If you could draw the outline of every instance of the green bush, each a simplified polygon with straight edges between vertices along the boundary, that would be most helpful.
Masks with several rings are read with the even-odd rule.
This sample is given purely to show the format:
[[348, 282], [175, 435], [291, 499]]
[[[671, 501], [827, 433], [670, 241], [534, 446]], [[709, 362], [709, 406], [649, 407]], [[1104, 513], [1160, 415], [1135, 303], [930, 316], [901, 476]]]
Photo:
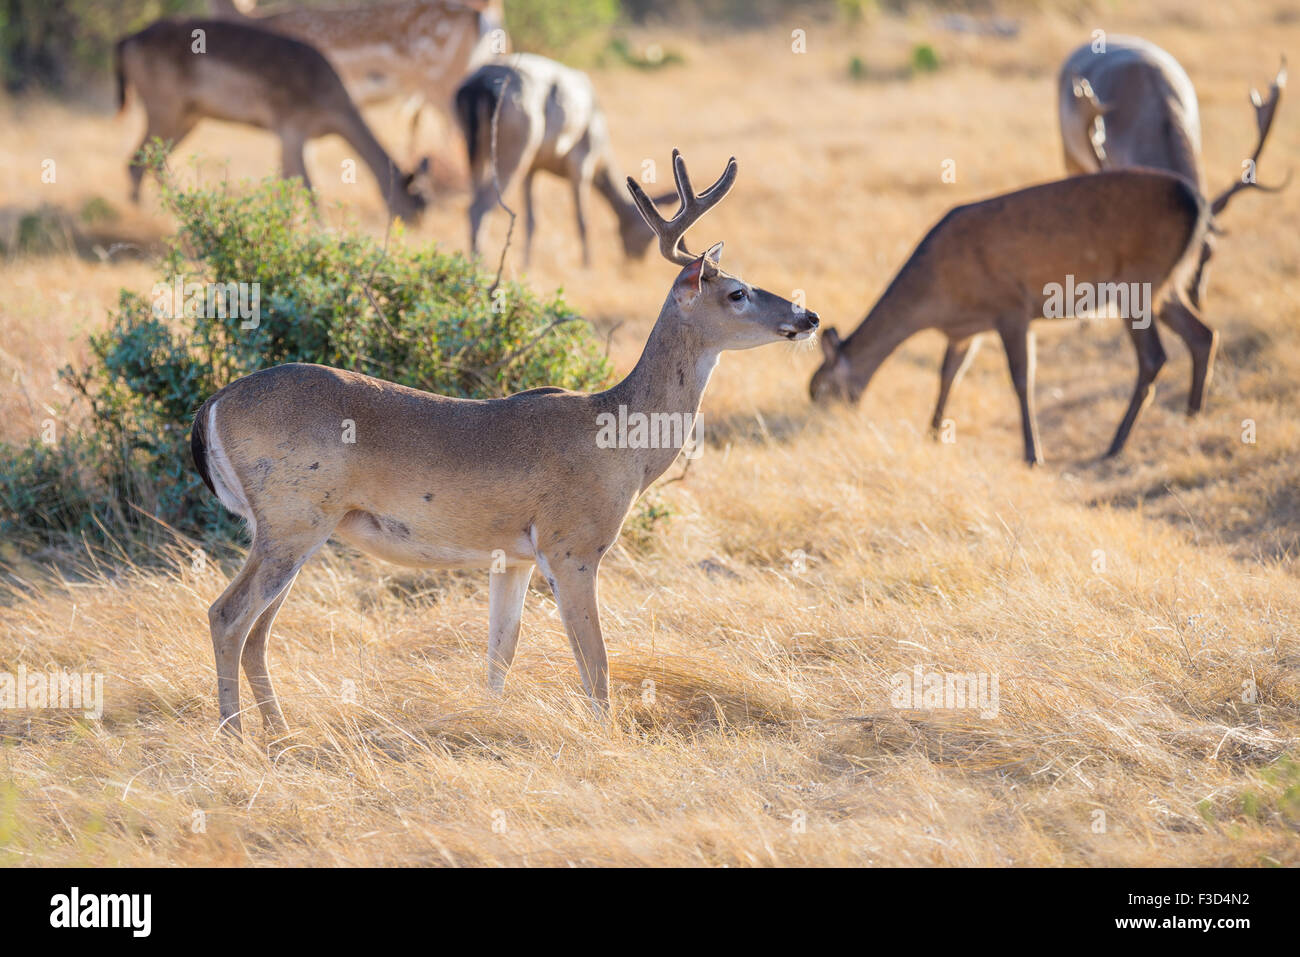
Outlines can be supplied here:
[[619, 0], [509, 0], [505, 6], [506, 28], [515, 50], [542, 54], [560, 59], [567, 63], [580, 66], [592, 61], [604, 50], [609, 41], [610, 31], [620, 14]]
[[0, 78], [9, 90], [22, 90], [34, 86], [61, 90], [71, 81], [107, 71], [116, 39], [164, 16], [184, 13], [205, 14], [207, 7], [206, 0], [4, 0], [0, 5]]
[[[589, 390], [609, 383], [611, 371], [588, 325], [557, 296], [545, 301], [515, 282], [498, 285], [464, 256], [405, 245], [397, 228], [387, 248], [358, 233], [323, 229], [299, 181], [268, 180], [244, 193], [225, 184], [184, 190], [176, 187], [155, 158], [164, 204], [180, 223], [163, 256], [164, 274], [149, 296], [123, 290], [106, 332], [91, 337], [92, 364], [84, 370], [64, 369], [64, 377], [91, 408], [88, 428], [22, 447], [0, 444], [0, 534], [49, 540], [86, 533], [124, 537], [157, 534], [151, 515], [189, 535], [228, 534], [234, 526], [194, 474], [187, 438], [194, 412], [206, 398], [241, 375], [286, 362], [313, 362], [355, 370], [426, 390], [462, 397], [490, 397], [547, 385]], [[206, 296], [219, 283], [244, 283], [249, 307], [258, 302], [256, 322]], [[204, 295], [168, 303], [177, 276]]]
[[918, 44], [913, 47], [910, 62], [912, 71], [916, 73], [927, 73], [937, 71], [940, 67], [940, 62], [938, 56], [933, 47], [928, 44]]

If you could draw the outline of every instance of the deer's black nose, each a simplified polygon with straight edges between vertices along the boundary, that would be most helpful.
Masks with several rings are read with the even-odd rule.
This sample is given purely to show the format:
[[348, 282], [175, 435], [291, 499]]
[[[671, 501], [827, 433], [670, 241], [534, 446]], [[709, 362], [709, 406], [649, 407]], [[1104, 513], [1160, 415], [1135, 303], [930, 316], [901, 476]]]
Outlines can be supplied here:
[[809, 328], [817, 328], [819, 324], [819, 315], [812, 311], [806, 311], [803, 316], [809, 324]]

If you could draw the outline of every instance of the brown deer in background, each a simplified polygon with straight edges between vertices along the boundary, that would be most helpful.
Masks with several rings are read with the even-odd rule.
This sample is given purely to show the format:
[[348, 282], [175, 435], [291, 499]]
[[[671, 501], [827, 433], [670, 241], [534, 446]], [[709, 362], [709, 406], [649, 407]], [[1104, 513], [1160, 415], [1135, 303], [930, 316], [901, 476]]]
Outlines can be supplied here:
[[[499, 185], [502, 196], [521, 175], [525, 207], [524, 263], [529, 263], [535, 227], [533, 180], [543, 170], [566, 179], [571, 186], [584, 266], [591, 265], [586, 216], [593, 185], [618, 218], [624, 254], [633, 260], [643, 257], [655, 237], [636, 207], [620, 189], [618, 168], [609, 137], [607, 123], [587, 74], [533, 54], [516, 54], [507, 63], [483, 65], [463, 82], [455, 94], [457, 116], [466, 140], [474, 194], [469, 210], [471, 251], [476, 254], [480, 247], [483, 218], [497, 203]], [[495, 117], [495, 157], [492, 143]]]
[[1200, 410], [1211, 375], [1216, 337], [1182, 296], [1187, 276], [1195, 269], [1210, 217], [1209, 208], [1193, 184], [1181, 176], [1156, 171], [1128, 170], [1068, 178], [952, 209], [925, 237], [857, 329], [842, 341], [836, 330], [828, 327], [821, 340], [825, 359], [810, 381], [811, 399], [857, 401], [882, 362], [904, 341], [923, 329], [937, 329], [949, 336], [932, 426], [940, 429], [950, 391], [969, 361], [978, 334], [996, 330], [1004, 346], [1021, 411], [1025, 459], [1031, 466], [1042, 461], [1034, 408], [1034, 347], [1030, 323], [1046, 313], [1049, 287], [1075, 286], [1113, 293], [1135, 288], [1149, 290], [1144, 316], [1126, 316], [1140, 365], [1134, 393], [1107, 454], [1116, 455], [1123, 449], [1138, 414], [1153, 396], [1154, 381], [1166, 357], [1151, 319], [1153, 314], [1178, 332], [1193, 350], [1193, 373], [1189, 412]]
[[[737, 174], [734, 158], [714, 186], [696, 195], [681, 157], [674, 150], [674, 171], [682, 208], [666, 222], [634, 181], [627, 184], [668, 260], [681, 267], [635, 368], [608, 391], [588, 395], [548, 387], [492, 400], [451, 399], [322, 365], [287, 364], [246, 375], [215, 394], [197, 411], [191, 446], [199, 475], [227, 508], [249, 521], [252, 543], [245, 564], [209, 612], [217, 675], [221, 725], [229, 731], [240, 731], [239, 670], [241, 660], [268, 730], [280, 732], [286, 727], [267, 669], [267, 641], [273, 620], [302, 565], [333, 535], [385, 560], [422, 567], [490, 567], [488, 677], [490, 689], [501, 691], [518, 642], [521, 612], [534, 565], [540, 567], [555, 596], [587, 694], [602, 713], [608, 707], [608, 666], [597, 601], [597, 573], [635, 500], [673, 463], [694, 427], [701, 399], [721, 352], [811, 337], [818, 316], [719, 269], [720, 243], [696, 257], [684, 249], [683, 234], [729, 193]], [[601, 441], [611, 419], [679, 416], [672, 442]]]
[[397, 97], [404, 97], [410, 132], [409, 151], [414, 155], [418, 122], [423, 106], [432, 106], [442, 115], [449, 133], [452, 128], [452, 95], [457, 85], [471, 69], [494, 56], [509, 52], [502, 0], [410, 0], [333, 8], [299, 6], [263, 14], [255, 10], [256, 0], [236, 4], [231, 0], [209, 0], [214, 13], [229, 17], [249, 16], [246, 22], [311, 43], [328, 58], [358, 106], [365, 107]]
[[[210, 20], [162, 20], [117, 42], [116, 63], [119, 109], [125, 109], [127, 87], [134, 87], [147, 113], [147, 126], [140, 148], [156, 137], [174, 147], [205, 117], [268, 129], [280, 138], [283, 176], [300, 178], [310, 187], [302, 150], [309, 139], [335, 133], [347, 141], [372, 171], [391, 214], [415, 222], [429, 202], [424, 181], [427, 159], [413, 174], [400, 171], [370, 131], [329, 62], [308, 44], [236, 21]], [[145, 168], [133, 158], [129, 168], [132, 200], [137, 201]]]

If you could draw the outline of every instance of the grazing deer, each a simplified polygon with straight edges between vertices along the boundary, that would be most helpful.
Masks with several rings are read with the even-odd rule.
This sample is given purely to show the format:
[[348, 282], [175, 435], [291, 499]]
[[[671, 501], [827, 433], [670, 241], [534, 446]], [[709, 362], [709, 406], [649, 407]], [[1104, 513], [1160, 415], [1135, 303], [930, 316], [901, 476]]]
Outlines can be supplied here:
[[[492, 567], [489, 594], [488, 684], [499, 692], [515, 653], [523, 604], [534, 564], [540, 567], [557, 601], [587, 694], [602, 713], [608, 706], [607, 658], [598, 615], [597, 572], [636, 498], [676, 460], [684, 437], [693, 430], [701, 398], [721, 352], [811, 337], [818, 316], [719, 269], [720, 243], [696, 257], [683, 246], [683, 234], [730, 191], [737, 173], [734, 158], [711, 188], [696, 195], [677, 151], [672, 158], [681, 209], [666, 222], [634, 181], [627, 184], [668, 260], [681, 267], [636, 366], [618, 385], [593, 395], [546, 387], [492, 400], [468, 400], [431, 394], [343, 370], [291, 363], [246, 375], [209, 398], [196, 414], [191, 445], [198, 473], [226, 507], [248, 521], [253, 537], [246, 563], [209, 611], [222, 727], [240, 730], [238, 672], [241, 660], [268, 730], [283, 731], [284, 721], [267, 671], [266, 648], [272, 622], [302, 565], [332, 535], [389, 561], [424, 567]], [[681, 416], [675, 439], [663, 441], [600, 441], [612, 418], [630, 422], [664, 414]]]
[[1210, 378], [1216, 337], [1182, 296], [1186, 275], [1194, 268], [1210, 218], [1209, 208], [1192, 183], [1177, 175], [1151, 170], [1126, 170], [1058, 180], [952, 209], [924, 238], [857, 329], [843, 341], [832, 327], [822, 337], [824, 361], [809, 382], [812, 400], [841, 399], [855, 403], [882, 362], [905, 340], [923, 329], [935, 328], [949, 336], [932, 426], [939, 430], [951, 389], [969, 362], [978, 334], [996, 330], [1004, 346], [1021, 411], [1025, 458], [1031, 466], [1042, 461], [1033, 402], [1034, 351], [1030, 322], [1054, 311], [1049, 300], [1061, 287], [1092, 290], [1092, 308], [1107, 305], [1132, 289], [1146, 304], [1128, 324], [1140, 364], [1133, 397], [1107, 454], [1120, 453], [1139, 412], [1153, 396], [1153, 383], [1166, 358], [1151, 318], [1154, 314], [1188, 341], [1194, 363], [1188, 412], [1200, 410]]
[[[484, 216], [498, 201], [497, 187], [504, 194], [513, 180], [522, 174], [525, 209], [525, 264], [530, 260], [535, 224], [533, 178], [541, 170], [568, 179], [572, 190], [584, 266], [590, 265], [587, 219], [588, 198], [593, 185], [618, 217], [624, 254], [633, 260], [643, 257], [655, 237], [636, 207], [618, 187], [619, 177], [606, 122], [588, 75], [536, 54], [517, 54], [509, 64], [489, 64], [479, 68], [461, 84], [455, 95], [456, 113], [466, 140], [474, 194], [469, 211], [471, 252], [478, 253]], [[495, 157], [492, 144], [494, 115], [496, 127]]]
[[[310, 188], [302, 150], [307, 140], [334, 133], [346, 140], [373, 172], [391, 214], [415, 222], [428, 203], [424, 182], [428, 159], [412, 174], [403, 174], [371, 133], [332, 67], [320, 53], [306, 43], [230, 20], [159, 20], [143, 30], [117, 41], [116, 59], [119, 111], [125, 108], [127, 86], [134, 87], [146, 110], [147, 126], [140, 149], [156, 137], [174, 148], [204, 117], [266, 128], [277, 135], [281, 143], [283, 176], [298, 177]], [[129, 167], [132, 200], [138, 202], [144, 167], [134, 157]]]
[[311, 43], [327, 57], [339, 74], [357, 106], [364, 107], [400, 96], [406, 98], [405, 111], [410, 117], [410, 147], [413, 154], [422, 106], [433, 106], [444, 116], [450, 130], [452, 94], [467, 72], [494, 55], [509, 52], [501, 0], [411, 0], [337, 8], [300, 7], [264, 14], [254, 13], [255, 1], [237, 5], [231, 0], [211, 0], [214, 11], [230, 17], [254, 14], [248, 22]]
[[[1186, 72], [1168, 52], [1144, 39], [1132, 37], [1108, 37], [1105, 52], [1095, 52], [1088, 43], [1069, 54], [1058, 76], [1059, 116], [1066, 166], [1071, 175], [1106, 169], [1145, 167], [1168, 170], [1183, 176], [1207, 196], [1201, 154], [1202, 141], [1196, 92]], [[1255, 166], [1272, 124], [1286, 76], [1285, 57], [1266, 101], [1254, 90], [1250, 91], [1259, 133], [1256, 147], [1242, 177], [1210, 203], [1214, 216], [1221, 212], [1235, 193], [1249, 186], [1275, 192], [1254, 182]], [[1187, 295], [1198, 309], [1204, 298], [1208, 263], [1213, 254], [1214, 232], [1208, 233]]]
[[1068, 56], [1059, 72], [1059, 117], [1067, 170], [1072, 176], [1107, 168], [1139, 166], [1168, 170], [1184, 176], [1205, 193], [1201, 164], [1201, 133], [1197, 95], [1190, 79], [1174, 57], [1151, 42], [1137, 37], [1107, 36], [1104, 52], [1095, 52], [1090, 44], [1081, 45]]

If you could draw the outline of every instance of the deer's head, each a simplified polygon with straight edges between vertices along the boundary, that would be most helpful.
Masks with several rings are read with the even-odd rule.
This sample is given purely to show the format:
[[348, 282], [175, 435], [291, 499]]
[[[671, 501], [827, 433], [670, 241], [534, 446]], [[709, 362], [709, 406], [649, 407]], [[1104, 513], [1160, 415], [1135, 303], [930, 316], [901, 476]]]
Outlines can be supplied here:
[[737, 165], [733, 157], [718, 180], [702, 193], [695, 194], [680, 152], [673, 150], [673, 168], [680, 207], [671, 219], [665, 220], [636, 181], [629, 176], [628, 188], [647, 225], [659, 240], [660, 251], [666, 259], [682, 267], [669, 294], [669, 302], [683, 322], [703, 340], [720, 350], [746, 349], [778, 340], [800, 341], [810, 338], [820, 322], [817, 314], [721, 270], [719, 263], [723, 243], [716, 243], [701, 255], [690, 254], [682, 240], [687, 230], [726, 196], [736, 181]]
[[843, 353], [843, 343], [838, 332], [833, 326], [823, 331], [820, 338], [823, 355], [823, 363], [813, 374], [809, 386], [810, 398], [815, 402], [841, 401], [850, 402], [857, 400], [851, 381], [850, 366], [847, 358]]

